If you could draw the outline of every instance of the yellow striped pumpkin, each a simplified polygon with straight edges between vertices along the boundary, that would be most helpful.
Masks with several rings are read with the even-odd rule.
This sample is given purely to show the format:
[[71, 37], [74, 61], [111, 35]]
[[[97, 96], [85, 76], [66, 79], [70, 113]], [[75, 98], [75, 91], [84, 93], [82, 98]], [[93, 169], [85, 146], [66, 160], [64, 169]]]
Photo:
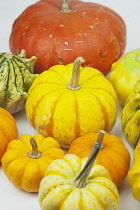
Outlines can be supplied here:
[[119, 195], [117, 189], [115, 185], [111, 180], [109, 173], [104, 166], [98, 165], [93, 165], [97, 155], [101, 146], [101, 141], [103, 134], [102, 132], [99, 136], [98, 141], [94, 145], [93, 149], [88, 159], [87, 158], [81, 159], [77, 156], [73, 154], [69, 154], [65, 155], [63, 159], [58, 159], [53, 161], [49, 166], [46, 171], [45, 176], [42, 180], [40, 184], [39, 191], [39, 200], [40, 206], [42, 210], [49, 210], [53, 209], [62, 210], [60, 209], [67, 210], [111, 210], [117, 210], [119, 202]]
[[101, 72], [93, 68], [89, 67], [81, 67], [80, 64], [84, 62], [83, 58], [79, 57], [74, 61], [76, 62], [66, 65], [56, 65], [52, 67], [48, 70], [40, 74], [34, 81], [30, 88], [28, 98], [26, 104], [26, 111], [27, 117], [31, 125], [40, 133], [45, 136], [50, 136], [54, 138], [59, 142], [61, 146], [65, 147], [69, 147], [73, 140], [78, 137], [83, 135], [89, 132], [97, 132], [101, 129], [106, 131], [110, 131], [113, 127], [116, 120], [117, 108], [117, 103], [116, 94], [112, 85], [104, 76]]

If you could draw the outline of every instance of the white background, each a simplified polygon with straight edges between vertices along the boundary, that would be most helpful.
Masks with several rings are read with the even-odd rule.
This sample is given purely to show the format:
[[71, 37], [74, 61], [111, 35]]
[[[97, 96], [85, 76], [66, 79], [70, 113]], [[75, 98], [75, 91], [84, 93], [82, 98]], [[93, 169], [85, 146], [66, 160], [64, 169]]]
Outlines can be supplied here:
[[[126, 24], [127, 28], [127, 43], [126, 52], [131, 51], [135, 49], [140, 48], [140, 0], [130, 0], [132, 1], [124, 0], [94, 0], [96, 2], [109, 7], [116, 11], [122, 16]], [[7, 178], [4, 174], [0, 164], [0, 205], [3, 210], [38, 210], [40, 209], [38, 201], [37, 193], [28, 193], [23, 191], [16, 188], [9, 182]], [[12, 25], [14, 21], [23, 10], [28, 6], [36, 2], [36, 0], [1, 0], [0, 5], [0, 52], [9, 52], [9, 37], [11, 30]], [[140, 204], [133, 197], [131, 193], [131, 189], [128, 184], [126, 179], [124, 182], [119, 188], [120, 199], [120, 203], [119, 210], [140, 210]], [[19, 137], [26, 133], [32, 135], [36, 134], [36, 131], [28, 124], [24, 110], [14, 115], [15, 119], [16, 119], [19, 132]], [[131, 155], [131, 164], [133, 159], [133, 150], [128, 144], [125, 139], [121, 129], [120, 121], [120, 117], [122, 109], [119, 105], [118, 116], [115, 126], [111, 132], [111, 134], [119, 136], [123, 140]], [[89, 1], [93, 2], [93, 0], [89, 0]]]

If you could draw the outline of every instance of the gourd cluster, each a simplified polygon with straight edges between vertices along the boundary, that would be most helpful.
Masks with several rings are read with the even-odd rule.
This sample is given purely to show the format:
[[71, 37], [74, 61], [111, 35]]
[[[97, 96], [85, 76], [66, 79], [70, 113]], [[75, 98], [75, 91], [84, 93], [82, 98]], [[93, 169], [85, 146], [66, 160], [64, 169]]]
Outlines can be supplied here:
[[[101, 5], [77, 1], [62, 1], [62, 9], [60, 13], [61, 1], [52, 0], [42, 0], [27, 8], [22, 15], [15, 20], [10, 38], [10, 53], [0, 53], [0, 140], [1, 144], [0, 153], [0, 159], [4, 173], [14, 186], [28, 192], [38, 192], [40, 206], [42, 210], [58, 209], [62, 210], [88, 210], [93, 209], [97, 210], [118, 209], [119, 203], [119, 196], [118, 187], [127, 179], [131, 187], [134, 198], [140, 202], [140, 183], [139, 179], [140, 173], [139, 157], [140, 139], [139, 117], [140, 103], [140, 82], [139, 78], [140, 64], [140, 48], [124, 54], [126, 43], [126, 27], [122, 18], [114, 11]], [[14, 114], [24, 109], [28, 121], [37, 133], [33, 136], [25, 134], [19, 138], [17, 125]], [[126, 140], [134, 150], [134, 163], [130, 169], [130, 154], [122, 139], [110, 133], [115, 125], [118, 115], [118, 103], [122, 104], [120, 124]], [[63, 21], [57, 26], [52, 24], [51, 12]], [[37, 41], [41, 45], [32, 46], [35, 31], [39, 37]], [[86, 26], [82, 27], [78, 21], [81, 19], [86, 22]], [[34, 30], [29, 28], [33, 18], [35, 23]], [[46, 19], [41, 23], [42, 13], [37, 10], [43, 11]], [[68, 19], [77, 25], [67, 26]], [[104, 35], [101, 40], [96, 39], [99, 37], [98, 31]], [[58, 28], [55, 35], [52, 27]], [[110, 72], [108, 79], [104, 77]], [[86, 18], [90, 21], [87, 26]], [[73, 33], [65, 33], [71, 31], [72, 26]], [[30, 14], [34, 14], [34, 18], [30, 16]], [[21, 41], [18, 47], [19, 38]], [[84, 8], [83, 13], [80, 8]], [[48, 20], [48, 10], [50, 15]], [[72, 21], [74, 16], [76, 20]]]

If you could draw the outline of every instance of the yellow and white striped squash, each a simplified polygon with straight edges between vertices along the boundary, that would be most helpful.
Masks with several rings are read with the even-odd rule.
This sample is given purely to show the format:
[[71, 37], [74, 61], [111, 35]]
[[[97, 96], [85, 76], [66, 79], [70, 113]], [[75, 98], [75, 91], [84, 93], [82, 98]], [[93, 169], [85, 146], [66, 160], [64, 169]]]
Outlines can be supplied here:
[[40, 206], [42, 210], [101, 210], [118, 210], [119, 197], [117, 189], [114, 183], [112, 182], [109, 174], [105, 167], [100, 165], [94, 165], [91, 170], [87, 178], [85, 187], [78, 188], [74, 182], [75, 179], [78, 175], [84, 166], [86, 162], [87, 158], [81, 159], [77, 156], [73, 154], [66, 154], [62, 160], [58, 159], [53, 161], [49, 166], [44, 177], [41, 182], [39, 190], [39, 200]]

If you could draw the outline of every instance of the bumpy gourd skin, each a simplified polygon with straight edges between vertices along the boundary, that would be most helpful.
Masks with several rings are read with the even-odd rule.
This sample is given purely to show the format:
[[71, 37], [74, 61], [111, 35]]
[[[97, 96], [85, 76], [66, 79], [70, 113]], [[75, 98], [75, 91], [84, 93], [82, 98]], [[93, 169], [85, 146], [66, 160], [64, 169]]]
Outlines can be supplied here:
[[42, 210], [101, 210], [118, 210], [119, 197], [117, 189], [115, 185], [111, 180], [110, 176], [108, 172], [104, 167], [100, 165], [96, 165], [92, 167], [91, 171], [86, 181], [86, 186], [82, 188], [77, 188], [74, 184], [74, 180], [78, 175], [84, 166], [87, 158], [81, 159], [76, 156], [77, 155], [68, 154], [61, 160], [56, 160], [51, 163], [44, 177], [41, 182], [39, 190], [39, 199], [40, 205]]
[[140, 80], [138, 80], [135, 85], [133, 90], [128, 98], [124, 107], [122, 111], [121, 118], [121, 123], [122, 129], [124, 133], [126, 139], [129, 144], [132, 148], [135, 148], [137, 145], [140, 139]]
[[119, 102], [123, 105], [125, 105], [126, 101], [130, 94], [137, 80], [140, 79], [140, 49], [137, 49], [130, 52], [126, 53], [116, 62], [112, 64], [111, 71], [109, 78], [109, 79], [113, 86], [116, 92]]
[[139, 142], [134, 151], [133, 163], [132, 167], [129, 172], [128, 175], [128, 182], [132, 189], [132, 193], [135, 199], [139, 202], [140, 202], [140, 142]]
[[33, 74], [34, 65], [36, 61], [37, 57], [33, 56], [29, 59], [26, 58], [26, 53], [23, 49], [19, 55], [13, 54], [11, 52], [7, 53], [0, 53], [0, 107], [1, 107], [7, 110], [12, 114], [13, 114], [19, 111], [24, 108], [26, 99], [28, 95], [28, 91], [31, 85], [35, 78], [36, 78], [37, 74]]
[[93, 68], [89, 67], [80, 67], [80, 80], [79, 84], [82, 89], [76, 90], [68, 90], [68, 84], [71, 80], [73, 65], [73, 63], [65, 66], [63, 65], [57, 65], [52, 67], [48, 70], [40, 74], [34, 81], [29, 91], [28, 98], [26, 102], [26, 111], [27, 117], [31, 125], [40, 133], [45, 136], [51, 136], [59, 142], [61, 146], [65, 147], [69, 147], [73, 140], [78, 137], [83, 135], [89, 132], [97, 132], [101, 129], [107, 132], [112, 129], [116, 120], [117, 112], [117, 101], [116, 94], [112, 85], [104, 76], [101, 72]]

